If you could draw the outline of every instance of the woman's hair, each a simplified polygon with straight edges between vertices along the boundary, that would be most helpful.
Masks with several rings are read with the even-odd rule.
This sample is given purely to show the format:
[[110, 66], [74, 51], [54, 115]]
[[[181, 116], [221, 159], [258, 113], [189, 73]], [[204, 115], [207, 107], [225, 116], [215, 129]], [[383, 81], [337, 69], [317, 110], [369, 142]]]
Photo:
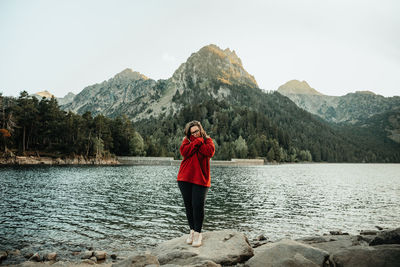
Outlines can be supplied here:
[[184, 133], [187, 138], [189, 139], [191, 135], [191, 131], [190, 130], [193, 126], [197, 126], [199, 128], [200, 132], [200, 134], [204, 139], [209, 138], [207, 135], [200, 122], [193, 120], [195, 121], [188, 122], [185, 127]]

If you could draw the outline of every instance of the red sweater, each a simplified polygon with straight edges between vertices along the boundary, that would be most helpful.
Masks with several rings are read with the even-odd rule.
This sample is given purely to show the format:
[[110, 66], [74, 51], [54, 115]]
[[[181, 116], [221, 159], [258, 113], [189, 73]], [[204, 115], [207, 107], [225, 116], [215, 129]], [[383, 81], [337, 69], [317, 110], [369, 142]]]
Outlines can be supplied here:
[[203, 186], [210, 187], [211, 183], [210, 176], [210, 158], [213, 157], [215, 151], [215, 147], [211, 138], [207, 138], [205, 141], [203, 137], [197, 138], [191, 136], [190, 140], [185, 137], [182, 143], [180, 148], [180, 152], [183, 157], [178, 174], [177, 181], [183, 181], [192, 183], [197, 184]]

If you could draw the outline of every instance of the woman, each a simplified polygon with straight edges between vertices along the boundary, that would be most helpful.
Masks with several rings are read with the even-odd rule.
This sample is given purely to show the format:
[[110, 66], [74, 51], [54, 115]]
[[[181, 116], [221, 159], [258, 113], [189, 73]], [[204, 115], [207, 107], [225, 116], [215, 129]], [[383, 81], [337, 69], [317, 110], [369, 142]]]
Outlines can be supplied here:
[[204, 210], [206, 195], [210, 186], [210, 158], [214, 156], [215, 148], [212, 140], [205, 132], [200, 122], [196, 121], [187, 122], [185, 129], [185, 136], [181, 145], [180, 152], [183, 157], [177, 177], [178, 185], [183, 197], [187, 218], [190, 228], [190, 232], [189, 236], [186, 240], [186, 244], [192, 244], [192, 246], [197, 247], [202, 245], [202, 238], [201, 231], [204, 218]]

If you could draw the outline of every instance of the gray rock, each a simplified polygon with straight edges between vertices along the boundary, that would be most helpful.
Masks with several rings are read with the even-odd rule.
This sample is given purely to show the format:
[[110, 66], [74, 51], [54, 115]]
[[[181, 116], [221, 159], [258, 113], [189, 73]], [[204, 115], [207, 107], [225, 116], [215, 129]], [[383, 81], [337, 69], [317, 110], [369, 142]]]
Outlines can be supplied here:
[[370, 242], [370, 246], [372, 246], [384, 244], [400, 244], [400, 228], [398, 228], [391, 230], [383, 231], [380, 233]]
[[349, 249], [343, 250], [331, 256], [331, 261], [334, 262], [336, 267], [400, 267], [400, 245], [395, 245], [380, 245], [372, 247], [354, 247]]
[[95, 251], [93, 255], [98, 259], [96, 260], [105, 260], [107, 256], [107, 253], [104, 251]]
[[350, 248], [354, 246], [365, 245], [363, 246], [368, 246], [368, 242], [365, 242], [361, 236], [352, 236], [343, 235], [339, 236], [335, 236], [335, 238], [331, 238], [330, 236], [325, 236], [326, 242], [312, 242], [315, 240], [309, 241], [302, 241], [302, 242], [310, 245], [316, 248], [318, 248], [328, 252], [330, 254], [346, 249]]
[[90, 259], [84, 259], [80, 262], [82, 263], [92, 265], [96, 264], [96, 262], [95, 262]]
[[319, 236], [312, 236], [310, 237], [306, 237], [298, 239], [296, 239], [296, 241], [308, 243], [309, 244], [313, 243], [317, 243], [328, 242], [329, 241], [329, 237]]
[[221, 267], [221, 265], [209, 260], [204, 260], [206, 261], [203, 261], [199, 263], [192, 265], [190, 266], [195, 267]]
[[281, 240], [281, 241], [274, 243], [267, 244], [256, 249], [254, 257], [247, 261], [245, 265], [249, 267], [270, 267], [275, 266], [286, 267], [290, 267], [294, 266], [299, 267], [312, 267], [321, 266], [325, 263], [329, 256], [329, 253], [323, 250], [313, 247], [309, 245], [294, 241], [290, 240]]
[[86, 251], [81, 255], [81, 259], [90, 259], [93, 255], [93, 251]]
[[148, 253], [143, 253], [145, 254], [135, 254], [120, 262], [113, 264], [112, 267], [139, 267], [151, 265], [159, 266], [160, 264], [156, 256], [152, 255]]
[[153, 251], [153, 254], [157, 256], [161, 265], [167, 264], [190, 265], [199, 264], [205, 260], [208, 260], [218, 264], [227, 265], [232, 265], [246, 261], [248, 259], [254, 255], [253, 251], [245, 235], [236, 231], [230, 230], [207, 232], [203, 233], [203, 242], [202, 246], [196, 248], [185, 243], [186, 235], [165, 242], [156, 247]]
[[92, 262], [97, 263], [98, 259], [94, 256], [93, 256], [88, 260], [94, 261]]

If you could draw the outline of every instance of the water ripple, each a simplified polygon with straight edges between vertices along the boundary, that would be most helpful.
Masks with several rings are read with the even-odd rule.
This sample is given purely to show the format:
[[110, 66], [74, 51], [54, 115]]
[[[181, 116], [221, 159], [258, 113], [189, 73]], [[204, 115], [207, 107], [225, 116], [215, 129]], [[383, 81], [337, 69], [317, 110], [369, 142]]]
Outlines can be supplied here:
[[[86, 247], [92, 247], [121, 253], [153, 246], [164, 240], [179, 236], [188, 230], [180, 193], [176, 183], [177, 166], [58, 167], [39, 166], [29, 167], [8, 167], [0, 169], [2, 184], [0, 191], [0, 250], [21, 249], [25, 247], [33, 247], [38, 250], [51, 248], [57, 251]], [[251, 238], [262, 233], [272, 239], [287, 237], [293, 238], [324, 233], [339, 229], [353, 233], [363, 229], [372, 229], [376, 225], [388, 227], [398, 227], [400, 223], [400, 164], [294, 164], [256, 167], [212, 167], [212, 186], [207, 197], [204, 231], [227, 229], [235, 229], [246, 233]]]

